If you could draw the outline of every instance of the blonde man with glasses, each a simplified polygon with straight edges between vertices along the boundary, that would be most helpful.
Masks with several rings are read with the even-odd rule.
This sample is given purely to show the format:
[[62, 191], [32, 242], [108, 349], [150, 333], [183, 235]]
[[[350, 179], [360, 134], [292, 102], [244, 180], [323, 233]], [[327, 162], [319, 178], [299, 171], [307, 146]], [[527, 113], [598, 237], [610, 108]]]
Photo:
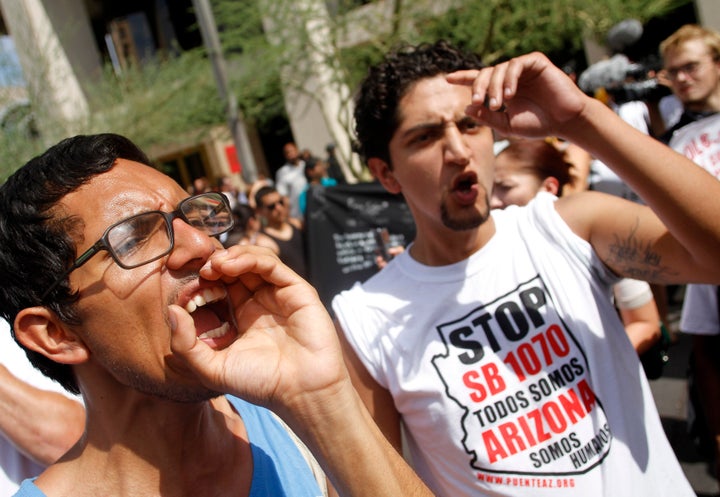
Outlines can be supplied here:
[[[708, 140], [703, 137], [716, 136], [720, 131], [720, 39], [719, 33], [694, 25], [685, 25], [660, 45], [665, 64], [665, 74], [674, 93], [683, 103], [684, 111], [679, 123], [672, 128], [665, 137], [672, 148], [684, 154], [720, 180], [720, 166], [716, 163], [720, 148], [713, 139]], [[720, 417], [716, 414], [720, 408], [720, 335], [718, 295], [718, 285], [689, 284], [686, 289], [680, 324], [682, 332], [692, 335], [692, 355], [690, 361], [690, 391], [692, 417], [691, 434], [696, 438], [701, 452], [713, 463], [716, 477], [720, 477]]]
[[720, 33], [696, 25], [684, 25], [659, 45], [664, 64], [663, 76], [667, 81], [673, 93], [683, 105], [683, 112], [678, 122], [667, 131], [661, 138], [665, 143], [669, 142], [675, 132], [688, 124], [720, 111]]

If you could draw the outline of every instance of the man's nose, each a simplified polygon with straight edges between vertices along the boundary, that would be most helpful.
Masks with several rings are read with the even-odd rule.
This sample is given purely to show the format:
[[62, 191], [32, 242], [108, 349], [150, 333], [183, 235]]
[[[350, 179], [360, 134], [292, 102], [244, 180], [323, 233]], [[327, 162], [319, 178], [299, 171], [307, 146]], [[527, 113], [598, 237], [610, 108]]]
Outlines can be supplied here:
[[470, 155], [470, 149], [465, 140], [464, 136], [456, 126], [450, 126], [446, 128], [446, 135], [444, 151], [445, 157], [447, 161], [464, 165], [469, 161]]
[[177, 218], [173, 220], [174, 242], [174, 247], [168, 258], [166, 265], [171, 269], [179, 269], [190, 265], [200, 267], [204, 264], [213, 252], [221, 247], [219, 241], [200, 230], [193, 227], [181, 219]]

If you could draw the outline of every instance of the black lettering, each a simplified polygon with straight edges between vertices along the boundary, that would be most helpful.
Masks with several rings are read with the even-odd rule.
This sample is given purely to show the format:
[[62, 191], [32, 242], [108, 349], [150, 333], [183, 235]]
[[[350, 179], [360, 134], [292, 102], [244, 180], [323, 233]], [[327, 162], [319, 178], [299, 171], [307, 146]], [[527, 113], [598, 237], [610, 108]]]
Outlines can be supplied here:
[[469, 327], [465, 326], [450, 332], [449, 337], [450, 343], [457, 348], [468, 350], [458, 355], [458, 358], [462, 363], [467, 365], [476, 363], [482, 359], [484, 355], [484, 351], [482, 345], [479, 341], [466, 339], [473, 334], [473, 329]]
[[553, 389], [550, 384], [545, 378], [541, 378], [537, 383], [540, 389], [540, 390], [544, 396], [549, 396], [553, 391]]
[[579, 362], [578, 358], [572, 358], [570, 362], [575, 372], [576, 376], [578, 376], [582, 375], [585, 371], [583, 367]]
[[532, 401], [537, 402], [541, 400], [543, 396], [542, 395], [538, 390], [536, 384], [533, 384], [529, 385], [528, 389], [532, 396]]
[[497, 413], [497, 418], [501, 419], [505, 418], [508, 414], [508, 410], [505, 406], [504, 401], [500, 400], [502, 401], [496, 401], [493, 405], [494, 408]]
[[529, 402], [525, 395], [524, 391], [518, 391], [515, 396], [518, 401], [520, 407], [522, 408], [526, 408], [529, 406]]
[[563, 364], [560, 369], [560, 372], [561, 370], [563, 376], [567, 382], [572, 382], [575, 377], [573, 370], [571, 366], [567, 364]]
[[576, 433], [572, 431], [568, 438], [570, 439], [574, 448], [578, 448], [582, 445]]
[[534, 287], [523, 291], [519, 294], [522, 303], [530, 319], [535, 327], [539, 327], [545, 323], [543, 316], [539, 311], [540, 308], [545, 306], [546, 300], [544, 293], [540, 287]]
[[484, 314], [474, 319], [472, 322], [473, 325], [482, 327], [483, 330], [493, 351], [497, 353], [500, 349], [500, 346], [495, 337], [489, 324], [489, 322], [492, 316], [488, 314]]
[[556, 442], [547, 447], [547, 449], [552, 459], [552, 460], [556, 460], [564, 455], [564, 452], [559, 442]]
[[475, 415], [479, 422], [481, 427], [483, 427], [486, 425], [485, 424], [482, 418], [482, 410], [480, 409], [477, 410], [472, 413]]
[[510, 301], [499, 305], [495, 312], [495, 318], [504, 334], [507, 339], [513, 342], [521, 340], [528, 334], [530, 327], [525, 315], [520, 307], [517, 303]]
[[556, 369], [547, 376], [549, 380], [555, 389], [565, 386], [565, 381], [562, 377], [560, 369]]

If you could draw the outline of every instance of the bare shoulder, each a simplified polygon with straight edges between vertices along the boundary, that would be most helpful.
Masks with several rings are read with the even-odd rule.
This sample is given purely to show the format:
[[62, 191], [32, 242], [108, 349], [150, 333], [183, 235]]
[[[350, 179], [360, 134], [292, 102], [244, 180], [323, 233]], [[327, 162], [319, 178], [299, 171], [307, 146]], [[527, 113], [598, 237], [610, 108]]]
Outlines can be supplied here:
[[267, 248], [275, 254], [279, 256], [280, 250], [276, 242], [271, 238], [263, 233], [257, 233], [255, 240], [255, 245]]
[[555, 204], [556, 209], [559, 214], [575, 233], [589, 241], [594, 230], [603, 227], [609, 229], [618, 228], [621, 222], [637, 216], [647, 214], [654, 215], [648, 207], [635, 203], [619, 197], [596, 191], [582, 191], [559, 198]]

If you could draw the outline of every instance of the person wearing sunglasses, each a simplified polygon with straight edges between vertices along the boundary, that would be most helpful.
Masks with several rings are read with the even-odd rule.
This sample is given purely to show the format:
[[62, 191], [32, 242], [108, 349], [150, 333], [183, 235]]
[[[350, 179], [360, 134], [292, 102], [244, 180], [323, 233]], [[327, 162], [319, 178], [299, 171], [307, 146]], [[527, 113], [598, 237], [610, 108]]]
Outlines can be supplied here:
[[[35, 366], [70, 392], [82, 394], [87, 414], [84, 434], [74, 447], [35, 479], [24, 480], [16, 496], [92, 495], [165, 495], [316, 496], [337, 493], [350, 496], [429, 495], [428, 491], [380, 434], [352, 387], [331, 320], [313, 288], [262, 247], [237, 245], [225, 250], [216, 237], [232, 229], [233, 219], [225, 196], [210, 192], [190, 196], [173, 180], [152, 167], [144, 153], [123, 136], [106, 134], [67, 138], [18, 170], [0, 188], [0, 315], [12, 325], [12, 334]], [[310, 449], [333, 485], [328, 484]], [[54, 416], [53, 412], [35, 412], [38, 417]]]
[[302, 221], [289, 215], [288, 200], [285, 196], [281, 195], [278, 190], [271, 186], [266, 186], [259, 189], [255, 195], [257, 213], [261, 217], [263, 226], [261, 232], [271, 238], [277, 244], [280, 259], [303, 278], [308, 278], [305, 238]]

